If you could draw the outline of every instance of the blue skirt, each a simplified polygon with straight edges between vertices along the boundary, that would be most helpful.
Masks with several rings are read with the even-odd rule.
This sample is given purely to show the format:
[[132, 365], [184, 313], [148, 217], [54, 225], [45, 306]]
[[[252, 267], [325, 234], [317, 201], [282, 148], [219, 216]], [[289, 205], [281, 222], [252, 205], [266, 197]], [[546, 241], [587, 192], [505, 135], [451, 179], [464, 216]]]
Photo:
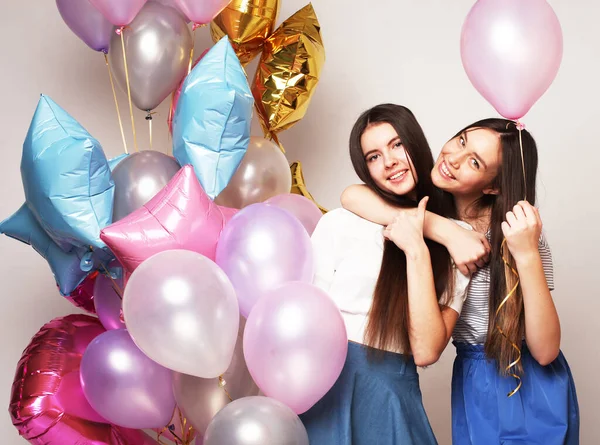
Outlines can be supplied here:
[[422, 403], [422, 397], [419, 385], [419, 379], [413, 359], [399, 354], [385, 352], [372, 358], [367, 356], [368, 347], [349, 341], [348, 355], [341, 375], [330, 391], [315, 405], [300, 417], [308, 432], [310, 445], [433, 445], [437, 444]]
[[486, 359], [483, 346], [458, 343], [452, 381], [452, 427], [453, 445], [579, 445], [579, 410], [575, 386], [571, 372], [566, 360], [561, 352], [558, 358], [548, 366], [539, 366], [524, 344], [522, 350], [522, 362], [524, 370], [521, 389], [509, 399], [506, 395], [517, 386], [516, 379], [499, 375], [494, 361]]

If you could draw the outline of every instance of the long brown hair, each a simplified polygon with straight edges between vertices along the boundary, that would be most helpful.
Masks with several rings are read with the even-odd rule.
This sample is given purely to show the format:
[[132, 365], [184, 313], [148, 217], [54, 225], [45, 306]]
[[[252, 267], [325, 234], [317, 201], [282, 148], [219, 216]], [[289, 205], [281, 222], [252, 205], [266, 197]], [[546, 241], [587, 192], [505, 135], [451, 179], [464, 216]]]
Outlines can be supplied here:
[[[502, 255], [502, 245], [504, 238], [501, 226], [507, 212], [511, 211], [518, 202], [526, 197], [530, 204], [535, 205], [538, 157], [536, 141], [525, 128], [521, 132], [523, 151], [523, 162], [521, 156], [521, 151], [519, 139], [519, 130], [513, 121], [503, 119], [491, 118], [473, 123], [458, 133], [455, 137], [470, 129], [483, 128], [491, 130], [499, 135], [501, 147], [501, 165], [492, 186], [500, 192], [496, 195], [485, 195], [476, 202], [473, 208], [477, 210], [491, 209], [490, 232], [491, 255], [490, 259], [489, 314], [488, 336], [484, 347], [487, 357], [495, 359], [500, 373], [506, 374], [508, 365], [516, 359], [517, 353], [512, 344], [521, 345], [525, 330], [523, 300], [520, 285], [515, 293], [502, 308], [497, 317], [496, 312], [499, 305], [516, 283], [515, 276], [505, 264]], [[504, 256], [515, 269], [515, 263], [505, 248]], [[505, 333], [506, 338], [498, 331], [497, 326]], [[517, 371], [522, 373], [522, 368], [518, 366]], [[525, 179], [523, 175], [523, 164], [525, 169]]]
[[[381, 104], [366, 111], [359, 117], [350, 134], [349, 146], [351, 160], [356, 173], [361, 180], [384, 200], [392, 205], [404, 207], [415, 207], [421, 198], [429, 196], [428, 210], [442, 214], [448, 204], [444, 202], [444, 195], [434, 187], [430, 175], [434, 162], [428, 142], [420, 126], [412, 112], [405, 107], [392, 104]], [[409, 337], [410, 322], [409, 318], [407, 278], [406, 269], [407, 264], [404, 252], [387, 239], [384, 244], [384, 253], [365, 332], [365, 340], [368, 345], [378, 349], [399, 350], [406, 354], [411, 352]], [[361, 138], [365, 130], [370, 126], [388, 122], [396, 131], [413, 165], [412, 173], [416, 176], [416, 201], [406, 196], [399, 196], [379, 188], [370, 175], [361, 144]], [[453, 280], [451, 259], [446, 248], [434, 242], [426, 240], [431, 256], [436, 292], [439, 298], [443, 295], [451, 295]]]

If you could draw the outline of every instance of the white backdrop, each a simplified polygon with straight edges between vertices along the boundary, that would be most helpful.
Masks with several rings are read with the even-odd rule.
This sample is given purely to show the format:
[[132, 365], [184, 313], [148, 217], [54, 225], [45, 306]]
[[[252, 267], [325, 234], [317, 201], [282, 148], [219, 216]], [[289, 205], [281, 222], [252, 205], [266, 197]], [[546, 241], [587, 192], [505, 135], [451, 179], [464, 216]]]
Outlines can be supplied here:
[[[328, 56], [322, 78], [305, 119], [281, 135], [290, 162], [300, 160], [303, 164], [307, 186], [321, 205], [330, 208], [339, 206], [339, 195], [346, 185], [357, 181], [347, 155], [347, 141], [350, 128], [361, 111], [380, 102], [395, 102], [411, 107], [424, 128], [435, 153], [462, 126], [480, 118], [497, 115], [470, 84], [462, 68], [459, 51], [460, 28], [473, 0], [378, 0], [367, 2], [355, 0], [312, 0], [321, 23]], [[565, 43], [562, 68], [554, 84], [523, 121], [536, 138], [540, 149], [539, 204], [555, 260], [556, 289], [554, 296], [560, 313], [563, 331], [562, 347], [572, 367], [577, 385], [582, 416], [582, 445], [596, 445], [600, 432], [598, 401], [600, 390], [596, 375], [600, 360], [596, 324], [600, 308], [594, 276], [599, 264], [595, 254], [600, 245], [593, 223], [600, 217], [595, 193], [600, 187], [597, 129], [600, 113], [596, 100], [600, 99], [600, 28], [596, 25], [600, 16], [600, 2], [555, 0], [550, 1], [562, 23]], [[0, 40], [2, 44], [1, 96], [3, 100], [1, 127], [0, 218], [8, 217], [24, 202], [19, 169], [22, 144], [40, 93], [47, 94], [75, 117], [101, 142], [109, 156], [121, 154], [122, 146], [103, 57], [90, 50], [73, 35], [63, 23], [53, 1], [17, 2], [3, 0], [0, 7]], [[59, 296], [45, 262], [29, 247], [0, 236], [0, 275], [4, 305], [0, 318], [3, 345], [0, 366], [0, 403], [7, 407], [13, 375], [21, 352], [40, 326], [54, 317], [77, 311]], [[439, 363], [421, 372], [421, 385], [429, 415], [440, 444], [450, 444], [450, 375], [454, 352], [450, 346]], [[155, 122], [155, 147], [165, 151], [168, 143], [165, 124], [167, 108], [163, 103]], [[22, 444], [5, 410], [0, 419], [0, 432], [6, 445]], [[305, 4], [305, 0], [283, 0], [279, 23]], [[142, 148], [147, 145], [147, 132], [142, 112], [135, 114]], [[197, 47], [201, 52], [210, 42], [207, 28], [197, 31]], [[126, 118], [125, 95], [119, 93]]]

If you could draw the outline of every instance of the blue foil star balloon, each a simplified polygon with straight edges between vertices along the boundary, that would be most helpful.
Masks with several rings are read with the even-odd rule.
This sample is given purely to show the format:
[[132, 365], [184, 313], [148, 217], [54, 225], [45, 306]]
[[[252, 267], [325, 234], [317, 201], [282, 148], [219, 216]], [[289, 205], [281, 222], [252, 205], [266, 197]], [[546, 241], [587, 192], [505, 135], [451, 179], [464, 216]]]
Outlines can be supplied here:
[[82, 282], [89, 272], [81, 269], [81, 264], [87, 252], [85, 249], [73, 249], [68, 253], [59, 248], [40, 226], [27, 205], [23, 204], [17, 212], [0, 224], [0, 232], [10, 237], [30, 245], [43, 257], [47, 260], [56, 280], [62, 295], [69, 295]]
[[47, 96], [42, 95], [40, 99], [23, 146], [21, 170], [27, 205], [43, 229], [63, 251], [68, 252], [75, 248], [107, 249], [105, 245], [99, 238], [100, 230], [112, 222], [112, 212], [114, 187], [108, 162], [100, 144], [73, 118]]
[[214, 198], [226, 187], [239, 165], [247, 149], [249, 142], [252, 115], [253, 99], [245, 73], [228, 39], [224, 37], [206, 54], [187, 77], [183, 85], [173, 122], [173, 155], [181, 165], [191, 164], [203, 188], [210, 197]]

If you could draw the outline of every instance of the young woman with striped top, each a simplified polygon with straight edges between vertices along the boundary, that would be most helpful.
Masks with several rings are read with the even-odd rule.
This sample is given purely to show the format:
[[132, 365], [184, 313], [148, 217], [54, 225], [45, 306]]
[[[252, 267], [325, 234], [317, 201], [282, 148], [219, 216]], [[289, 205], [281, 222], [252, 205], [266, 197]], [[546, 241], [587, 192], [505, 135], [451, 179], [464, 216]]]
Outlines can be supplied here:
[[[579, 412], [574, 382], [568, 364], [560, 350], [560, 323], [550, 292], [554, 286], [551, 251], [542, 232], [542, 221], [534, 205], [537, 167], [537, 146], [528, 130], [518, 128], [514, 122], [502, 119], [486, 119], [468, 126], [445, 144], [431, 173], [433, 184], [453, 197], [455, 215], [489, 240], [491, 251], [489, 264], [473, 273], [463, 310], [452, 335], [457, 349], [452, 382], [452, 420], [454, 445], [515, 445], [519, 444], [574, 445], [579, 443]], [[399, 210], [384, 203], [363, 186], [352, 186], [344, 192], [342, 200], [344, 207], [372, 221], [384, 224], [390, 223]], [[503, 251], [510, 254], [519, 282], [515, 292], [498, 311], [500, 305], [516, 283], [516, 275], [504, 265]], [[520, 348], [521, 358], [514, 366], [519, 354], [513, 344]]]

